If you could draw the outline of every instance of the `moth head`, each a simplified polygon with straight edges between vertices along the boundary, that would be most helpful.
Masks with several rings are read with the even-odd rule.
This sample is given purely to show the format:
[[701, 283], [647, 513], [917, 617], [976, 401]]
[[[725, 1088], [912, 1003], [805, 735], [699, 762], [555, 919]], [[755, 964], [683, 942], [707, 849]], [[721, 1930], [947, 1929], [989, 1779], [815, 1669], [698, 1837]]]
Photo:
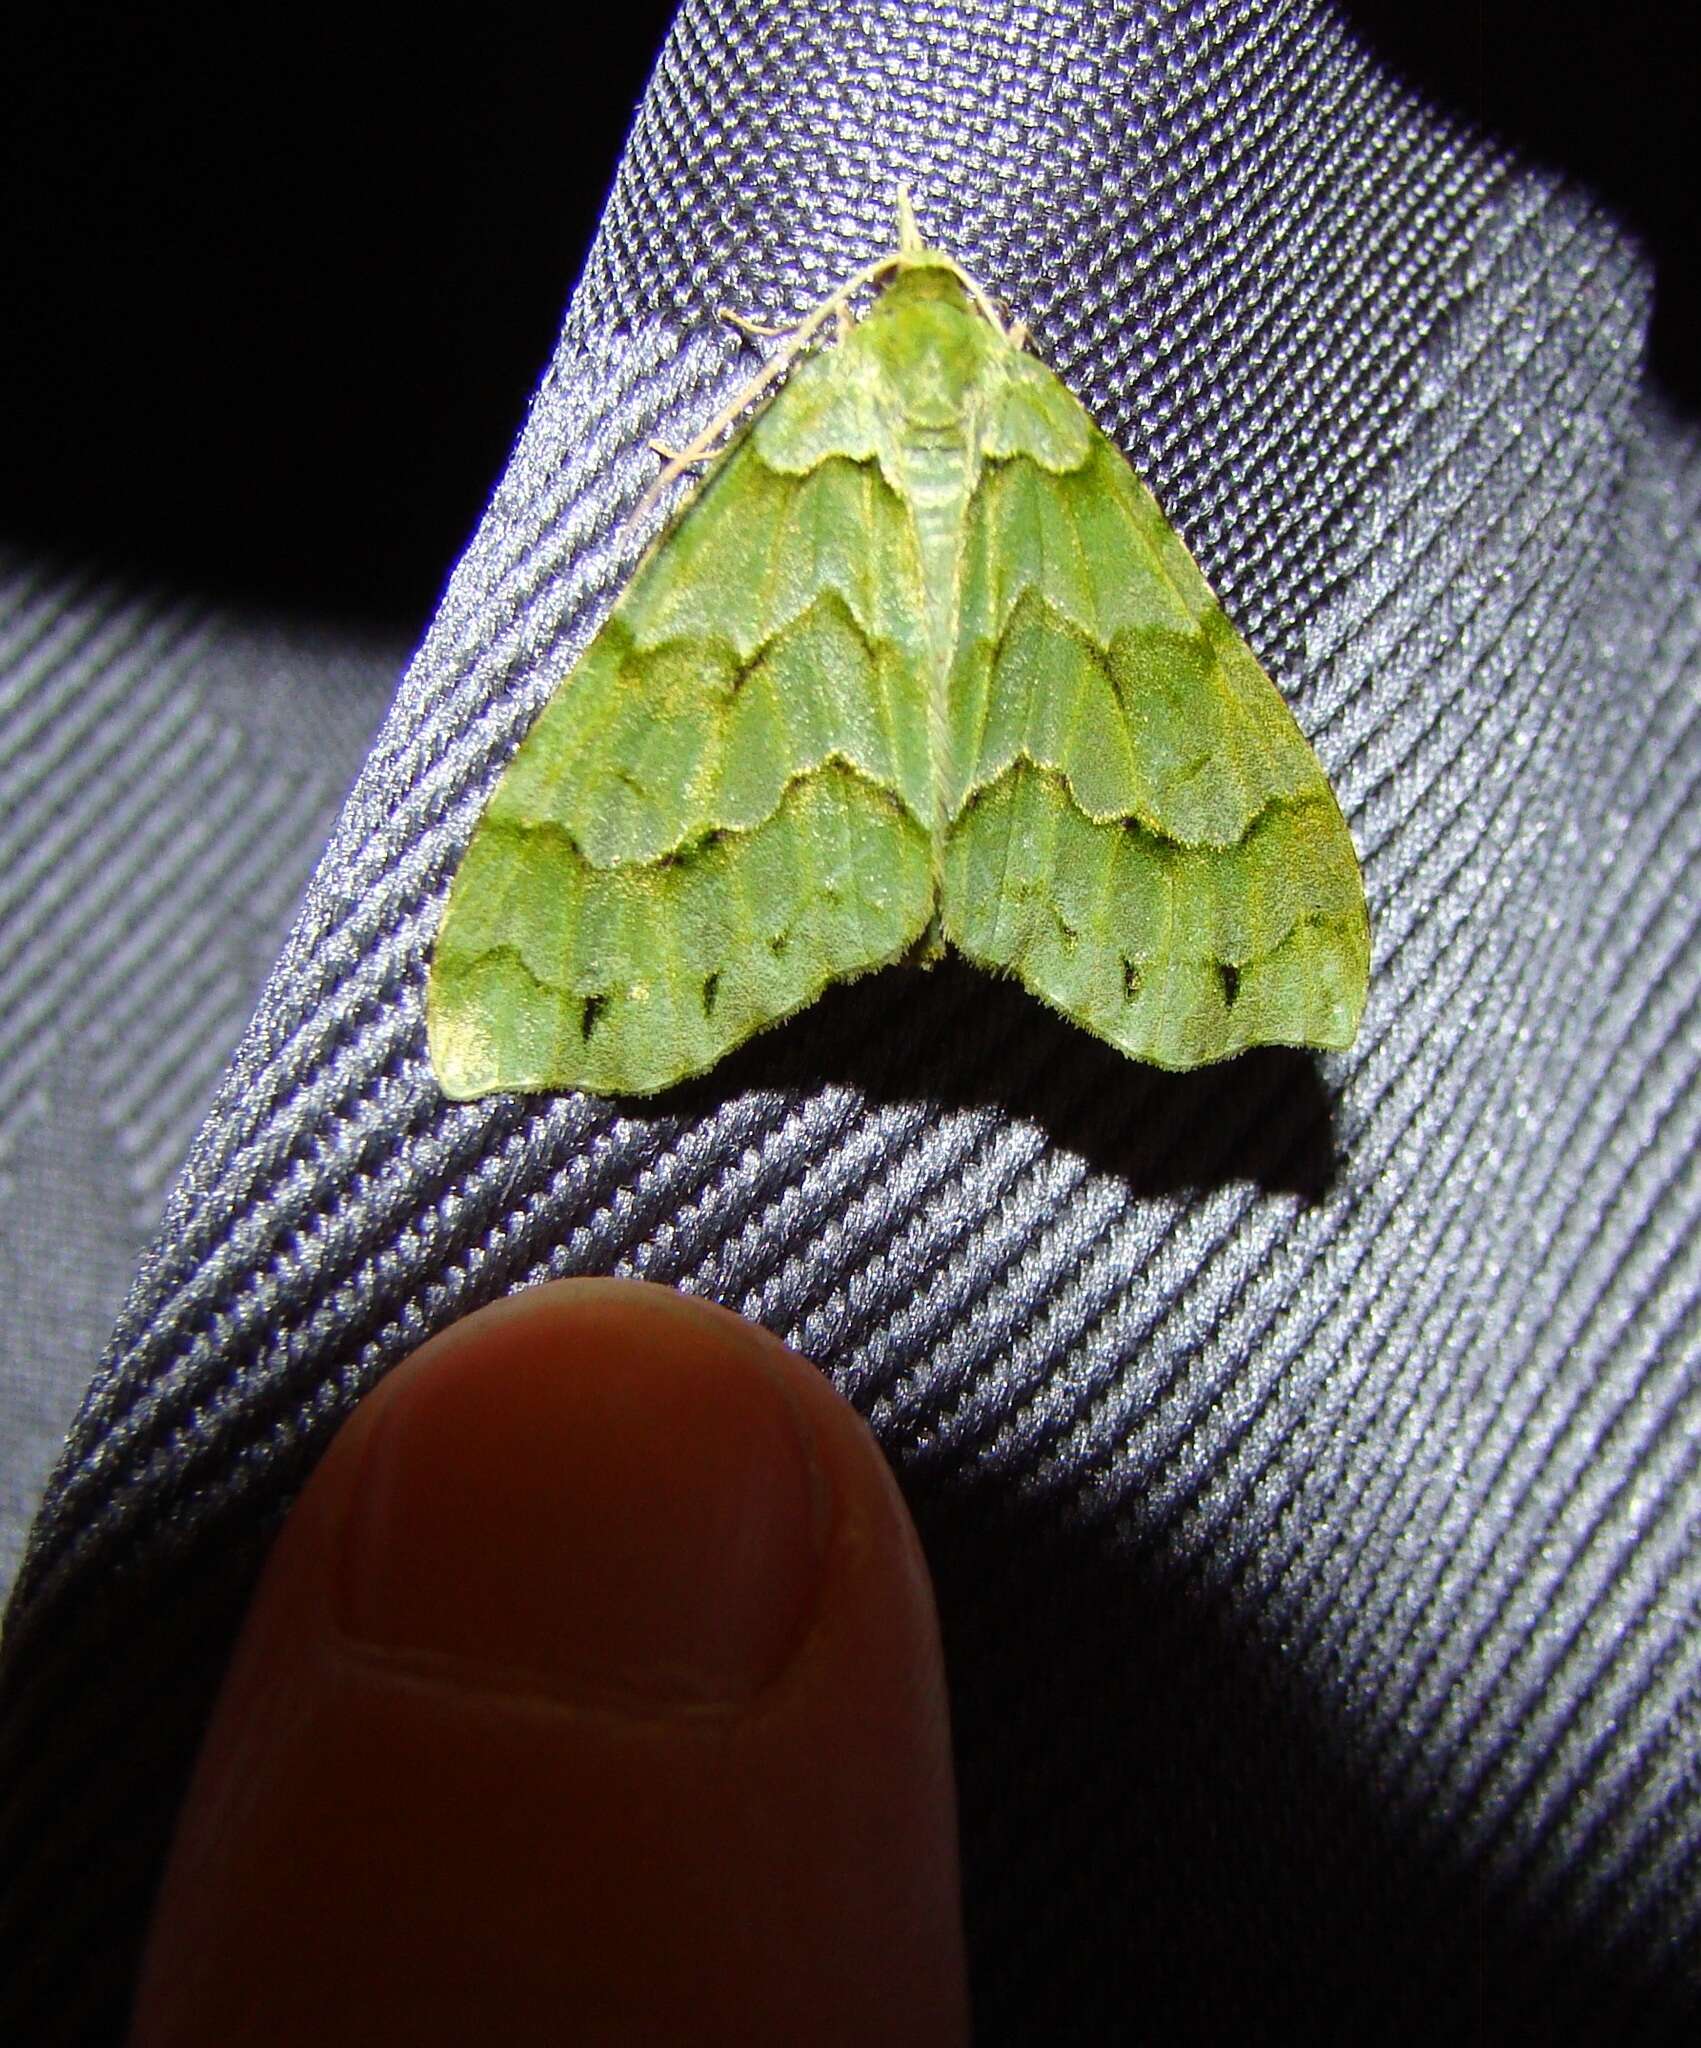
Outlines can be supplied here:
[[880, 367], [896, 408], [918, 425], [943, 426], [960, 418], [964, 393], [984, 371], [989, 357], [1008, 347], [1001, 334], [989, 325], [972, 301], [953, 264], [928, 250], [911, 257], [901, 255], [893, 277], [861, 326], [860, 340]]

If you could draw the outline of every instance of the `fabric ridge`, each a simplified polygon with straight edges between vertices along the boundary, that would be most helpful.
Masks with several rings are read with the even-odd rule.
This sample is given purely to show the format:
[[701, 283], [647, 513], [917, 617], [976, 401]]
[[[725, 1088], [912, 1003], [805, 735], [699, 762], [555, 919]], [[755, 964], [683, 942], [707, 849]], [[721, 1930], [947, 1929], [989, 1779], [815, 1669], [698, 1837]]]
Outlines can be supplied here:
[[[1386, 75], [1333, 8], [688, 0], [664, 49], [527, 429], [378, 736], [140, 1272], [30, 1539], [0, 1652], [0, 1946], [33, 1961], [0, 1985], [0, 2035], [27, 2042], [115, 2040], [174, 1804], [251, 1579], [284, 1507], [361, 1391], [454, 1316], [547, 1274], [615, 1271], [670, 1282], [751, 1315], [816, 1360], [871, 1421], [899, 1472], [937, 1573], [955, 1713], [978, 2039], [1118, 2039], [1135, 2012], [1156, 2038], [1687, 2040], [1701, 2014], [1696, 1888], [1701, 1274], [1701, 437], [1642, 387], [1649, 278], [1625, 236], [1582, 196], [1438, 116]], [[425, 1056], [424, 972], [447, 884], [496, 775], [635, 562], [651, 438], [685, 442], [752, 367], [714, 308], [794, 316], [887, 243], [900, 178], [928, 232], [1031, 325], [1038, 349], [1145, 477], [1295, 713], [1342, 802], [1364, 867], [1374, 934], [1369, 1012], [1350, 1054], [1261, 1053], [1183, 1077], [1133, 1067], [1009, 987], [950, 965], [855, 983], [651, 1105], [568, 1097], [445, 1102]]]

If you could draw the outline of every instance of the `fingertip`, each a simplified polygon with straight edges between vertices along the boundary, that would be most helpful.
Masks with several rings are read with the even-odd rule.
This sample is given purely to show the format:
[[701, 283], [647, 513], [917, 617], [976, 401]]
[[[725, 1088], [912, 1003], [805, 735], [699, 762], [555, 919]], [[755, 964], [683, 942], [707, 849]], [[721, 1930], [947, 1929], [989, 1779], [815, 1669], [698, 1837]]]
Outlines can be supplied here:
[[[947, 1718], [930, 1590], [911, 1527], [884, 1459], [862, 1421], [808, 1362], [725, 1310], [641, 1283], [575, 1280], [530, 1290], [468, 1319], [415, 1353], [354, 1414], [305, 1492], [269, 1564], [206, 1745], [160, 1902], [136, 2040], [295, 2039], [361, 2012], [420, 2041], [462, 2039], [473, 2024], [517, 2042], [555, 2038], [564, 2010], [631, 2037], [929, 2041], [961, 2039], [964, 2009]], [[359, 1907], [376, 1895], [389, 1903], [379, 1925]]]
[[363, 1443], [340, 1540], [337, 1616], [352, 1639], [406, 1655], [584, 1695], [623, 1691], [635, 1702], [732, 1700], [752, 1696], [784, 1666], [813, 1610], [831, 1507], [827, 1481], [781, 1348], [736, 1318], [654, 1287], [564, 1283], [520, 1298], [407, 1367]]

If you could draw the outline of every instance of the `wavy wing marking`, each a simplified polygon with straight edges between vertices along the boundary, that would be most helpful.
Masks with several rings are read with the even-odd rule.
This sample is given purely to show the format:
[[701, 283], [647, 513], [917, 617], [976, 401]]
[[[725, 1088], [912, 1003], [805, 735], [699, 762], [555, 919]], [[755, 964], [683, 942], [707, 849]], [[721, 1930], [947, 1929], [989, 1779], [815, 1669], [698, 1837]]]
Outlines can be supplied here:
[[[747, 433], [721, 462], [671, 533], [646, 559], [598, 635], [548, 703], [500, 782], [455, 879], [434, 955], [426, 1012], [432, 1059], [445, 1093], [462, 1099], [498, 1090], [578, 1088], [647, 1094], [709, 1067], [746, 1037], [809, 1003], [828, 983], [899, 959], [928, 927], [934, 892], [927, 828], [932, 788], [919, 622], [924, 616], [912, 522], [866, 455], [829, 454], [802, 475], [775, 472]], [[763, 415], [813, 403], [842, 349], [807, 364]]]
[[[1169, 1068], [1191, 1068], [1265, 1043], [1345, 1047], [1355, 1035], [1368, 983], [1369, 929], [1359, 869], [1347, 828], [1321, 769], [1282, 699], [1231, 626], [1192, 559], [1117, 449], [1089, 423], [1080, 460], [1058, 465], [1024, 449], [987, 464], [966, 518], [959, 623], [949, 701], [951, 803], [941, 907], [944, 936], [976, 963], [1016, 974], [1032, 992], [1134, 1057]], [[1087, 416], [1049, 372], [1029, 364], [1023, 379], [1045, 378], [1054, 404]]]

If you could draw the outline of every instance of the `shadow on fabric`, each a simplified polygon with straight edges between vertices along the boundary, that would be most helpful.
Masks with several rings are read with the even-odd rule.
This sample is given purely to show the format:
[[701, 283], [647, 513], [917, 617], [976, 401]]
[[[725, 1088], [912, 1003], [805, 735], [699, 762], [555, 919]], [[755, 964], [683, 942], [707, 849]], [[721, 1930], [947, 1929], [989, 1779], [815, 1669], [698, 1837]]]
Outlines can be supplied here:
[[833, 1084], [855, 1087], [872, 1104], [928, 1102], [943, 1110], [986, 1110], [1031, 1123], [1094, 1170], [1120, 1178], [1134, 1197], [1203, 1191], [1237, 1182], [1320, 1202], [1337, 1168], [1332, 1106], [1315, 1055], [1267, 1047], [1192, 1073], [1173, 1074], [1133, 1061], [1041, 1004], [1018, 985], [948, 958], [932, 969], [892, 968], [829, 991], [817, 1004], [753, 1040], [708, 1074], [651, 1099], [656, 1113], [695, 1120], [746, 1089], [775, 1088], [806, 1095]]
[[977, 2043], [1152, 2040], [1172, 2047], [1269, 2040], [1399, 2044], [1681, 2040], [1694, 2017], [1679, 1985], [1652, 1982], [1553, 1915], [1538, 1922], [1498, 1903], [1445, 1838], [1446, 1818], [1395, 1820], [1400, 1788], [1382, 1781], [1372, 1760], [1349, 1755], [1320, 1678], [1252, 1645], [1233, 1585], [1208, 1586], [1152, 1552], [1116, 1547], [1105, 1530], [1059, 1531], [1053, 1505], [958, 1487], [910, 1498], [935, 1572], [953, 1701]]

